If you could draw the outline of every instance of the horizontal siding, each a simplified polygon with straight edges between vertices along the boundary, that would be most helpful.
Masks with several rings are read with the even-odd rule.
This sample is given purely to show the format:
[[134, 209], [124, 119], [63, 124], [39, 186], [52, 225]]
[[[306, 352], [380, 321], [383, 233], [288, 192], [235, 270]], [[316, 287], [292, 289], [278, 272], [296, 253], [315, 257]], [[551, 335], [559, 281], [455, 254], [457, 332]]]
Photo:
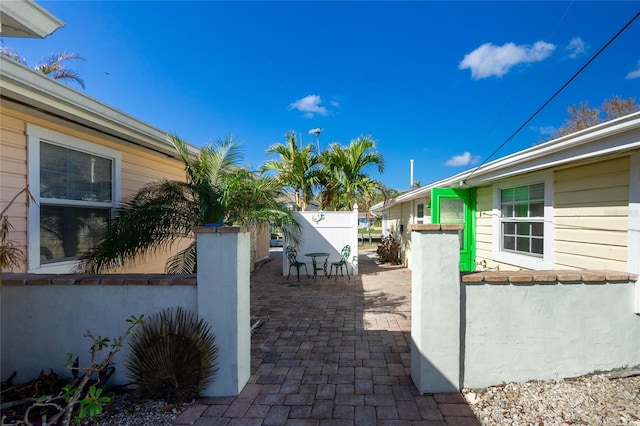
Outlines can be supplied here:
[[626, 270], [629, 190], [629, 157], [622, 157], [596, 163], [555, 171], [554, 180], [555, 268], [572, 268], [611, 269]]
[[[68, 128], [52, 122], [4, 107], [0, 107], [0, 168], [1, 202], [3, 206], [18, 191], [27, 186], [27, 138], [25, 132], [27, 122], [122, 152], [121, 173], [121, 187], [123, 198], [132, 195], [144, 184], [164, 178], [171, 180], [182, 180], [186, 177], [182, 161], [132, 145], [122, 145], [95, 135]], [[9, 212], [14, 229], [9, 237], [25, 248], [27, 240], [27, 212], [26, 197], [20, 202], [16, 202]], [[161, 252], [136, 261], [135, 265], [121, 272], [139, 272], [143, 273], [163, 271], [167, 252]], [[174, 245], [171, 249], [172, 253], [186, 246], [186, 243]]]
[[493, 222], [492, 218], [493, 206], [493, 191], [492, 187], [477, 188], [476, 197], [476, 263], [485, 260], [490, 261], [492, 257], [493, 243]]
[[[24, 121], [5, 114], [6, 108], [0, 106], [0, 160], [0, 206], [4, 209], [14, 196], [27, 186], [27, 155], [25, 129]], [[20, 247], [27, 247], [27, 195], [20, 195], [6, 213], [12, 226], [7, 237]]]
[[605, 259], [594, 257], [588, 257], [588, 263], [584, 266], [575, 266], [577, 265], [585, 265], [585, 257], [576, 254], [568, 253], [556, 253], [554, 268], [557, 269], [585, 269], [627, 271], [627, 261], [618, 261], [611, 259]]

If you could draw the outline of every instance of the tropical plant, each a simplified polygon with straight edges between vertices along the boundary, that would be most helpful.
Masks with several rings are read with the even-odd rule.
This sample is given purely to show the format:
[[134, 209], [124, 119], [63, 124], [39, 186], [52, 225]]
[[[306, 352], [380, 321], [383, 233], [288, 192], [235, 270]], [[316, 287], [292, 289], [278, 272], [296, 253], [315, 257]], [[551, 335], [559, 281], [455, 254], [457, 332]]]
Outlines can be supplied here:
[[262, 172], [272, 171], [275, 172], [275, 178], [284, 190], [294, 194], [297, 208], [298, 211], [303, 211], [307, 209], [309, 203], [313, 197], [313, 187], [317, 182], [316, 170], [319, 162], [319, 158], [316, 154], [313, 144], [309, 144], [302, 148], [298, 146], [294, 132], [290, 131], [285, 134], [286, 143], [277, 143], [271, 146], [267, 150], [267, 154], [278, 155], [278, 159], [273, 159], [266, 162], [262, 167]]
[[[38, 378], [26, 384], [14, 385], [11, 382], [16, 373], [14, 372], [10, 379], [2, 383], [2, 388], [0, 410], [2, 410], [2, 424], [22, 424], [31, 426], [36, 424], [44, 426], [79, 424], [83, 420], [89, 418], [93, 419], [103, 412], [104, 406], [112, 401], [112, 397], [104, 394], [106, 384], [115, 370], [112, 364], [113, 357], [120, 351], [127, 336], [135, 336], [135, 329], [144, 323], [144, 314], [138, 317], [132, 316], [126, 321], [130, 324], [121, 336], [112, 339], [94, 335], [89, 331], [84, 335], [93, 341], [90, 350], [90, 363], [85, 367], [80, 367], [79, 358], [74, 358], [72, 354], [67, 354], [67, 361], [64, 366], [72, 372], [72, 379], [62, 379], [53, 371], [46, 376], [43, 370]], [[102, 359], [98, 354], [105, 349], [110, 350]]]
[[[83, 60], [85, 59], [73, 52], [59, 52], [51, 55], [41, 62], [33, 66], [33, 69], [46, 75], [56, 80], [61, 80], [73, 82], [79, 84], [84, 90], [85, 86], [84, 81], [78, 73], [66, 67], [66, 63], [71, 60]], [[12, 49], [5, 46], [0, 46], [0, 55], [10, 58], [27, 66], [27, 61]]]
[[23, 250], [19, 247], [15, 241], [9, 240], [9, 232], [13, 227], [7, 215], [5, 214], [21, 194], [26, 193], [28, 202], [32, 201], [36, 202], [27, 185], [13, 197], [8, 204], [4, 207], [0, 213], [0, 274], [7, 268], [19, 268], [26, 260]]
[[371, 200], [375, 189], [383, 191], [384, 185], [370, 177], [366, 171], [367, 167], [375, 166], [380, 174], [384, 171], [384, 159], [381, 153], [375, 151], [375, 141], [369, 136], [362, 136], [352, 141], [345, 147], [335, 143], [331, 144], [328, 150], [323, 153], [322, 158], [323, 169], [320, 180], [322, 187], [320, 194], [323, 209], [344, 210], [350, 210], [358, 200]]
[[173, 135], [168, 138], [184, 162], [187, 181], [171, 181], [163, 180], [148, 184], [118, 207], [115, 217], [108, 222], [104, 238], [80, 258], [78, 269], [84, 272], [98, 272], [119, 267], [129, 262], [134, 262], [142, 255], [159, 250], [169, 249], [177, 241], [186, 238], [192, 241], [187, 247], [167, 259], [166, 268], [167, 273], [195, 273], [197, 269], [196, 243], [193, 228], [209, 224], [244, 224], [262, 222], [270, 220], [284, 224], [285, 235], [292, 241], [298, 241], [297, 225], [290, 212], [277, 202], [274, 191], [266, 191], [269, 184], [238, 166], [241, 154], [239, 145], [232, 137], [228, 136], [212, 145], [204, 147], [196, 155], [183, 140]]
[[216, 363], [218, 348], [215, 344], [215, 337], [211, 332], [208, 323], [201, 319], [197, 321], [194, 313], [180, 308], [175, 309], [167, 308], [161, 312], [153, 315], [145, 322], [140, 331], [132, 339], [130, 356], [127, 364], [129, 375], [133, 382], [136, 395], [141, 398], [154, 400], [163, 399], [167, 401], [180, 403], [191, 401], [212, 383], [218, 370]]
[[379, 261], [383, 263], [399, 264], [400, 245], [393, 237], [390, 233], [389, 235], [383, 237], [376, 251], [379, 257]]

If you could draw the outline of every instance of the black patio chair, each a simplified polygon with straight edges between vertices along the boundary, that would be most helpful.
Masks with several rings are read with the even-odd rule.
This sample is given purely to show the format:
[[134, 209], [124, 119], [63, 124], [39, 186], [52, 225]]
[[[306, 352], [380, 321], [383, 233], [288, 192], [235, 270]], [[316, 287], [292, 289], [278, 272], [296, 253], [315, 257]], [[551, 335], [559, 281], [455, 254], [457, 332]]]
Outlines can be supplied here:
[[337, 277], [338, 267], [340, 270], [341, 276], [344, 276], [342, 269], [344, 266], [348, 279], [350, 280], [348, 271], [348, 267], [347, 263], [351, 250], [350, 244], [343, 247], [341, 254], [341, 259], [335, 262], [331, 262], [329, 277], [330, 277], [334, 267], [336, 268], [334, 281], [337, 281]]
[[285, 250], [286, 254], [289, 264], [289, 268], [288, 272], [287, 279], [289, 279], [290, 273], [292, 267], [296, 267], [297, 271], [297, 277], [298, 283], [300, 280], [300, 266], [304, 266], [307, 277], [308, 279], [309, 277], [307, 268], [306, 263], [297, 261], [297, 252], [295, 248], [291, 246], [287, 246]]

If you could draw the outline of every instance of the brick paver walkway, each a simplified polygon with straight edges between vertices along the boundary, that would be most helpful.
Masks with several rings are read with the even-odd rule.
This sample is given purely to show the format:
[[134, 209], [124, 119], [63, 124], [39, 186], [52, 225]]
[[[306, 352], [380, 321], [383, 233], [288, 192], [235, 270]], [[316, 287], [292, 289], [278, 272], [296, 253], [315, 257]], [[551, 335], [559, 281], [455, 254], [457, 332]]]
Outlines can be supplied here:
[[239, 396], [222, 398], [202, 398], [178, 416], [174, 425], [479, 425], [460, 393], [419, 395], [410, 377], [410, 300], [411, 272], [402, 266], [377, 266], [375, 250], [361, 250], [359, 254], [360, 275], [352, 278], [338, 277], [337, 282], [319, 276], [316, 283], [304, 276], [299, 287], [294, 274], [288, 281], [282, 275], [282, 253], [272, 251], [271, 259], [251, 274], [251, 315], [272, 316], [252, 337], [252, 376]]

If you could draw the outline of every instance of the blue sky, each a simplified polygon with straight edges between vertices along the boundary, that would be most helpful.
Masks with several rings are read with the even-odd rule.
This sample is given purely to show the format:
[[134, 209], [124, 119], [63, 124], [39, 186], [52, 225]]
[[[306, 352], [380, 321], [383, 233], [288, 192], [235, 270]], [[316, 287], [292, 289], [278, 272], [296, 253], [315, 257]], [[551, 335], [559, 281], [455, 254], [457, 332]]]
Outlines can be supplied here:
[[[142, 1], [138, 2], [38, 1], [66, 25], [44, 40], [3, 39], [32, 65], [55, 51], [73, 51], [86, 59], [69, 65], [86, 81], [86, 94], [167, 132], [174, 133], [198, 147], [231, 133], [244, 143], [245, 163], [257, 168], [268, 158], [265, 151], [271, 144], [284, 141], [285, 131], [294, 130], [305, 144], [317, 142], [309, 130], [320, 127], [320, 149], [332, 142], [346, 144], [361, 135], [372, 135], [387, 164], [382, 176], [371, 168], [370, 174], [392, 188], [403, 190], [410, 185], [410, 158], [415, 160], [414, 178], [425, 184], [463, 171], [484, 160], [640, 10], [635, 1], [435, 2], [292, 2]], [[497, 158], [533, 145], [567, 118], [566, 107], [586, 100], [592, 107], [615, 95], [640, 101], [640, 19], [636, 21], [523, 130], [498, 153]]]

